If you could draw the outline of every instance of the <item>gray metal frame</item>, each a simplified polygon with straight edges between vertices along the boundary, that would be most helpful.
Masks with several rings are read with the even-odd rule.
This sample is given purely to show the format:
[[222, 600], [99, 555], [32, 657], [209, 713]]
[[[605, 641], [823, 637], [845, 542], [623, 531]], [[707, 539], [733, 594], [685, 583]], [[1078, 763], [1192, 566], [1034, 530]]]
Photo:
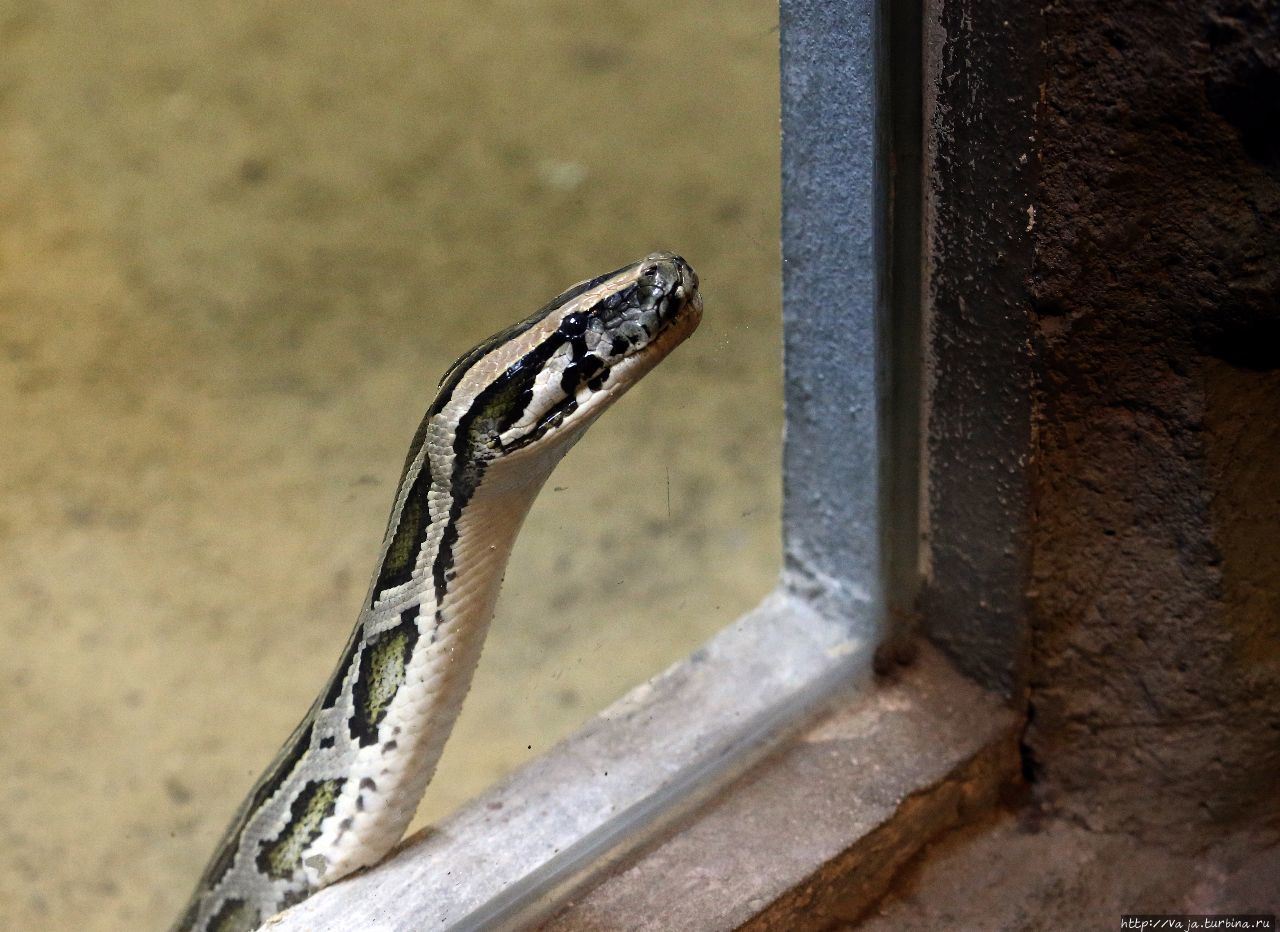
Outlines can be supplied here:
[[883, 210], [875, 192], [882, 190], [877, 160], [874, 4], [870, 0], [842, 3], [784, 0], [781, 5], [782, 169], [782, 225], [786, 416], [783, 522], [786, 587], [834, 616], [876, 621], [884, 605], [882, 480], [878, 305], [885, 276], [878, 272], [877, 223]]

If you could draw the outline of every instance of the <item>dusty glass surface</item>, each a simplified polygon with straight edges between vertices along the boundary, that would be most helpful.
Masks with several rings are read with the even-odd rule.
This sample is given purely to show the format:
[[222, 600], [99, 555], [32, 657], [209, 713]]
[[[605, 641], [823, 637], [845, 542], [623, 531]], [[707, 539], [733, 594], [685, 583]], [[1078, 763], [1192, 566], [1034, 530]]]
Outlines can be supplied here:
[[404, 450], [445, 366], [471, 345], [573, 283], [662, 247], [682, 252], [702, 275], [707, 312], [699, 333], [596, 426], [553, 476], [519, 540], [473, 692], [415, 825], [420, 827], [551, 743], [753, 605], [772, 585], [778, 564], [779, 377], [776, 8], [772, 3], [398, 3], [351, 5], [133, 2], [110, 4], [0, 0], [0, 605], [6, 634], [0, 676], [0, 928], [81, 929], [161, 928], [172, 918], [235, 806], [306, 708], [334, 664], [366, 590]]

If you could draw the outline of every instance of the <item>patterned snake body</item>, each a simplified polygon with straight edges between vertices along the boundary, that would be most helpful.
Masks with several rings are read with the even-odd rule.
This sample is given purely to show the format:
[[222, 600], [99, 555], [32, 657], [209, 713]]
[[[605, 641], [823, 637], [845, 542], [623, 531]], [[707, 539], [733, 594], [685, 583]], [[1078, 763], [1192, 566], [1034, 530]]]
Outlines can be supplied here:
[[332, 678], [236, 814], [174, 930], [237, 932], [256, 928], [271, 915], [305, 898], [317, 889], [382, 858], [400, 838], [426, 788], [471, 682], [516, 533], [551, 470], [596, 417], [695, 329], [703, 312], [696, 275], [681, 257], [657, 252], [638, 262], [569, 289], [528, 318], [479, 344], [448, 369], [409, 449], [369, 594]]

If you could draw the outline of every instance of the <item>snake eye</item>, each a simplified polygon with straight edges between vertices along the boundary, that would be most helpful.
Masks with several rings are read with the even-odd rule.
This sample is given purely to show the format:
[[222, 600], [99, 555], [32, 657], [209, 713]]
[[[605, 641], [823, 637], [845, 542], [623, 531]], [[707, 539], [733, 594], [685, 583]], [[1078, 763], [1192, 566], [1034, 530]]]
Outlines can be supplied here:
[[650, 289], [656, 291], [662, 290], [664, 284], [663, 271], [662, 267], [657, 264], [651, 264], [645, 266], [641, 271], [637, 280], [637, 285], [643, 289]]
[[589, 321], [589, 315], [581, 312], [574, 312], [563, 317], [559, 329], [560, 333], [565, 337], [574, 338], [582, 336], [586, 331]]

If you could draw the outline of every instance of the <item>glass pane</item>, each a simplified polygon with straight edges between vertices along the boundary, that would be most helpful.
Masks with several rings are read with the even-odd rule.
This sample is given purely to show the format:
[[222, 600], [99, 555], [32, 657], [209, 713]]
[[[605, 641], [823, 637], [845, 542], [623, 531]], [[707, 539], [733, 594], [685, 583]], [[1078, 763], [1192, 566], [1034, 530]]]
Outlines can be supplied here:
[[765, 3], [391, 3], [352, 5], [133, 2], [106, 4], [0, 2], [0, 437], [0, 601], [9, 626], [0, 664], [0, 924], [6, 928], [157, 929], [172, 919], [235, 807], [332, 670], [364, 596], [405, 449], [445, 367], [460, 353], [569, 285], [664, 247], [683, 253], [701, 274], [707, 310], [700, 331], [595, 427], [554, 474], [521, 535], [471, 696], [414, 827], [425, 825], [550, 744], [757, 602], [777, 575], [780, 407], [776, 6]]

